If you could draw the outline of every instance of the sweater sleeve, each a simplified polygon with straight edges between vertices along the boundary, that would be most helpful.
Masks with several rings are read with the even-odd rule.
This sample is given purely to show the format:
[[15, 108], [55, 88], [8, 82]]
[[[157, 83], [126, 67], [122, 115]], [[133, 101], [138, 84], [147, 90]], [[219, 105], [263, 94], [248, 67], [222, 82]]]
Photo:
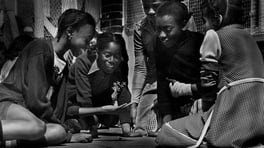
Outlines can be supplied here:
[[163, 75], [159, 74], [157, 76], [157, 88], [158, 100], [158, 104], [160, 112], [162, 115], [163, 116], [170, 114], [171, 114], [171, 102], [170, 98], [171, 98], [169, 86], [169, 82], [163, 77], [161, 76]]
[[200, 54], [201, 56], [200, 61], [203, 63], [218, 63], [218, 61], [221, 55], [221, 48], [220, 41], [217, 34], [214, 30], [209, 30], [207, 31], [202, 44], [200, 50]]
[[43, 51], [33, 55], [33, 56], [28, 57], [25, 68], [26, 69], [24, 74], [25, 80], [25, 84], [24, 97], [26, 100], [26, 104], [28, 109], [38, 117], [48, 122], [56, 122], [58, 121], [53, 112], [50, 101], [47, 97], [46, 95], [48, 91], [50, 85], [48, 82], [47, 70], [48, 64], [52, 58], [52, 52], [48, 53]]
[[200, 59], [202, 65], [200, 75], [201, 82], [199, 90], [201, 91], [201, 93], [203, 100], [212, 100], [212, 98], [216, 98], [216, 94], [218, 90], [217, 86], [218, 84], [218, 79], [219, 73], [218, 62], [221, 55], [221, 48], [220, 41], [217, 34], [214, 30], [211, 30], [207, 31], [204, 39], [200, 49], [201, 58]]
[[77, 58], [75, 65], [74, 71], [75, 75], [76, 93], [77, 93], [76, 96], [77, 103], [82, 107], [92, 107], [92, 101], [91, 99], [92, 95], [92, 91], [90, 82], [88, 72], [89, 74], [89, 69], [91, 68], [91, 64], [88, 62], [91, 62], [87, 59], [79, 58]]
[[164, 68], [164, 57], [160, 58], [157, 57], [161, 54], [161, 52], [160, 48], [158, 45], [155, 49], [156, 57], [157, 61], [156, 59], [157, 78], [157, 93], [158, 107], [160, 112], [162, 116], [168, 115], [172, 113], [171, 110], [171, 95], [169, 87], [169, 82], [165, 79], [166, 76]]

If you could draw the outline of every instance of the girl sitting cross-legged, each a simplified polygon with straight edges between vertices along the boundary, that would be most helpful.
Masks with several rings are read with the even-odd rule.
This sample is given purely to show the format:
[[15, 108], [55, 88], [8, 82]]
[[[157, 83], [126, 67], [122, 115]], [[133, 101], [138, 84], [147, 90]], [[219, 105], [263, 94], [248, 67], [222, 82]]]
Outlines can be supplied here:
[[[56, 107], [51, 105], [54, 100], [50, 98], [51, 95], [56, 93], [56, 88], [60, 88], [60, 82], [65, 76], [65, 71], [67, 71], [67, 67], [65, 61], [63, 61], [63, 55], [69, 48], [74, 53], [79, 53], [81, 48], [85, 48], [87, 43], [92, 39], [95, 31], [95, 22], [93, 18], [90, 14], [74, 9], [67, 9], [60, 17], [58, 21], [58, 32], [56, 38], [51, 40], [37, 39], [27, 45], [17, 59], [9, 73], [0, 85], [0, 147], [4, 147], [6, 143], [9, 145], [35, 145], [54, 145], [62, 143], [67, 139], [70, 141], [79, 137], [71, 136], [71, 135], [55, 114]], [[63, 104], [63, 102], [58, 102], [58, 104]]]

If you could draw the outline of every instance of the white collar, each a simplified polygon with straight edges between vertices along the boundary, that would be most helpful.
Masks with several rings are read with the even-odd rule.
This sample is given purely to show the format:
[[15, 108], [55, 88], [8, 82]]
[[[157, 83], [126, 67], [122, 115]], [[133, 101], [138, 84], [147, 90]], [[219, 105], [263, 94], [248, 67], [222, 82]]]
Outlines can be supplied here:
[[58, 67], [59, 69], [59, 74], [62, 72], [66, 65], [66, 62], [65, 62], [58, 57], [56, 52], [54, 50], [54, 67]]
[[97, 63], [97, 57], [94, 62], [93, 62], [89, 71], [88, 74], [89, 75], [95, 72], [100, 70]]

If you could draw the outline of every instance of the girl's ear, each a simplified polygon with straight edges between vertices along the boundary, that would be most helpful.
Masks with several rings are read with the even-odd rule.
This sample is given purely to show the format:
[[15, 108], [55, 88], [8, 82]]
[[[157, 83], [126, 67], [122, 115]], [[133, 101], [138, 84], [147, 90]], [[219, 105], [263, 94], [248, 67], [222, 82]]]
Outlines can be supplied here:
[[189, 21], [192, 14], [193, 13], [189, 13], [186, 18], [182, 21], [182, 28], [184, 28], [187, 24]]
[[73, 30], [74, 29], [70, 26], [69, 27], [68, 26], [66, 30], [66, 34], [69, 38], [69, 36], [72, 36]]

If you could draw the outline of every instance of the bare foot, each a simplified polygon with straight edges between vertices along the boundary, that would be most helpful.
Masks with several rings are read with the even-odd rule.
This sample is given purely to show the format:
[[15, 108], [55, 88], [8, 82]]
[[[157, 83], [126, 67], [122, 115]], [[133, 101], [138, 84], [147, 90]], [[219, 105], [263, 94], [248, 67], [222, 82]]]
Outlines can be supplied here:
[[70, 142], [75, 143], [87, 143], [92, 142], [92, 138], [91, 134], [83, 133], [76, 133], [74, 134], [73, 134]]

